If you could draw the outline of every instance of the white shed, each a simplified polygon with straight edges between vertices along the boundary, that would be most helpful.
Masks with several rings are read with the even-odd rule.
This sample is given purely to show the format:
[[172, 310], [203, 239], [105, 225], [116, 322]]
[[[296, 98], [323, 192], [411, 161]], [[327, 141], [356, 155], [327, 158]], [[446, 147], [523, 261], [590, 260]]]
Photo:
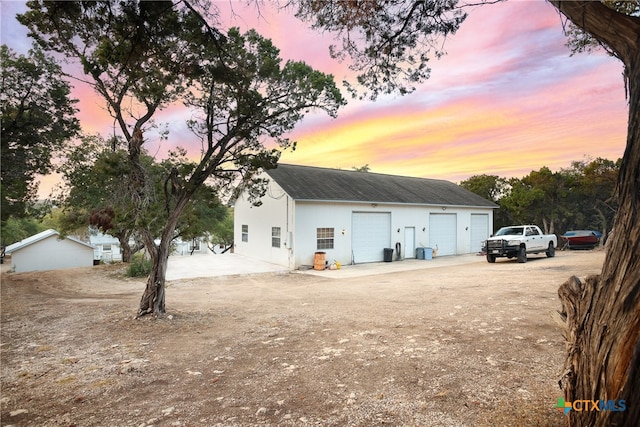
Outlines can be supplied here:
[[92, 266], [94, 257], [94, 246], [71, 237], [61, 238], [57, 231], [49, 229], [6, 247], [6, 254], [11, 256], [11, 262], [12, 270], [17, 273], [34, 271], [53, 270], [68, 268], [85, 267]]
[[392, 248], [393, 260], [419, 257], [421, 251], [436, 249], [438, 256], [480, 252], [482, 243], [491, 233], [493, 222], [493, 210], [497, 205], [451, 182], [440, 180], [294, 165], [281, 164], [275, 169], [266, 171], [265, 176], [270, 182], [260, 207], [251, 206], [244, 194], [236, 200], [234, 212], [234, 230], [235, 252], [293, 269], [313, 265], [315, 252], [324, 252], [328, 262], [337, 261], [344, 265], [388, 260], [385, 256]]
[[122, 252], [118, 238], [110, 235], [99, 232], [89, 235], [90, 244], [94, 247], [94, 259], [109, 263], [111, 262], [122, 261]]

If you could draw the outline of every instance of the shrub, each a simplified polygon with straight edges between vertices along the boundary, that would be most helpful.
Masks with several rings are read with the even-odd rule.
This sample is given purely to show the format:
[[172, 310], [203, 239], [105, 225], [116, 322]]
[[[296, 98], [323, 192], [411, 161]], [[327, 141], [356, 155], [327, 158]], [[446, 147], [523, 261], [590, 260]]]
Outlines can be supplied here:
[[152, 265], [151, 260], [147, 259], [142, 252], [134, 255], [127, 269], [127, 276], [132, 277], [143, 277], [148, 275], [151, 271]]

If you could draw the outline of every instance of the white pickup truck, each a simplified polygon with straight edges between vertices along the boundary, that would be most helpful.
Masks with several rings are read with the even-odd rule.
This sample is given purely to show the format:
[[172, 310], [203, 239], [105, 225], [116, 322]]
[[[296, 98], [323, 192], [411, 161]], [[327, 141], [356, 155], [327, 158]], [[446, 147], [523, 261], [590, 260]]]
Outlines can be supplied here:
[[496, 233], [485, 241], [484, 249], [486, 253], [486, 258], [489, 263], [494, 263], [497, 257], [506, 257], [510, 259], [516, 257], [520, 263], [527, 262], [527, 254], [536, 254], [544, 252], [547, 257], [554, 257], [557, 244], [557, 236], [553, 234], [544, 235], [537, 225], [519, 225], [500, 228]]

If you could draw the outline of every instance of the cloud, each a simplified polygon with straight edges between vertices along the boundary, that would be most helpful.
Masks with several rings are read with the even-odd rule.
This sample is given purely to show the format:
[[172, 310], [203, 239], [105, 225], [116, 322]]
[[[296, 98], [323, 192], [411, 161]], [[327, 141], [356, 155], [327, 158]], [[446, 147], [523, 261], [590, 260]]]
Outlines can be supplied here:
[[[321, 113], [310, 113], [296, 128], [291, 137], [299, 142], [297, 151], [283, 153], [282, 162], [349, 169], [367, 164], [376, 172], [445, 179], [458, 182], [473, 175], [485, 173], [508, 177], [521, 177], [544, 166], [557, 170], [585, 157], [603, 157], [614, 160], [622, 156], [626, 141], [628, 113], [620, 62], [602, 52], [570, 57], [560, 18], [555, 8], [545, 1], [509, 1], [470, 9], [470, 14], [457, 33], [445, 41], [447, 56], [430, 62], [431, 77], [408, 96], [387, 95], [374, 102], [352, 100], [334, 120]], [[261, 15], [252, 7], [247, 8], [242, 2], [216, 2], [221, 8], [220, 21], [223, 27], [239, 26], [243, 30], [251, 28], [272, 39], [284, 60], [301, 60], [324, 72], [333, 74], [338, 82], [354, 76], [345, 63], [339, 63], [329, 57], [328, 46], [335, 41], [330, 34], [315, 32], [287, 13], [277, 13], [269, 1], [261, 6]], [[201, 146], [183, 123], [193, 114], [175, 106], [163, 111], [156, 122], [170, 124], [170, 140], [160, 142], [151, 130], [147, 133], [149, 150], [161, 156], [176, 146], [187, 147], [192, 156], [197, 156]], [[104, 111], [103, 103], [87, 88], [77, 87], [73, 94], [80, 99], [80, 118], [85, 131], [113, 133], [113, 122]], [[6, 6], [3, 1], [2, 35], [11, 45], [24, 46], [20, 33], [5, 15]], [[11, 5], [12, 12], [20, 8]], [[232, 6], [237, 16], [230, 14]]]

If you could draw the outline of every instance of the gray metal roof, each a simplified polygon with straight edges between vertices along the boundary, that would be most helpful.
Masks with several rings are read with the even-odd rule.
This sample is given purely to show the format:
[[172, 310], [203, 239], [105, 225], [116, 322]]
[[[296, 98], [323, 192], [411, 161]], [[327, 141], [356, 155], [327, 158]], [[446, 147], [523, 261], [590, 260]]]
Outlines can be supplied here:
[[[38, 233], [20, 241], [7, 246], [5, 250], [8, 255], [33, 244], [51, 237], [60, 235], [58, 231], [51, 229], [49, 229], [42, 232]], [[93, 246], [80, 240], [70, 236], [66, 236], [66, 239], [75, 242], [93, 249], [95, 249]]]
[[287, 194], [295, 200], [314, 201], [388, 203], [448, 206], [467, 206], [489, 208], [497, 208], [497, 205], [449, 181], [422, 178], [399, 176], [349, 170], [342, 170], [285, 164], [279, 164], [277, 168], [265, 172], [282, 187]]

